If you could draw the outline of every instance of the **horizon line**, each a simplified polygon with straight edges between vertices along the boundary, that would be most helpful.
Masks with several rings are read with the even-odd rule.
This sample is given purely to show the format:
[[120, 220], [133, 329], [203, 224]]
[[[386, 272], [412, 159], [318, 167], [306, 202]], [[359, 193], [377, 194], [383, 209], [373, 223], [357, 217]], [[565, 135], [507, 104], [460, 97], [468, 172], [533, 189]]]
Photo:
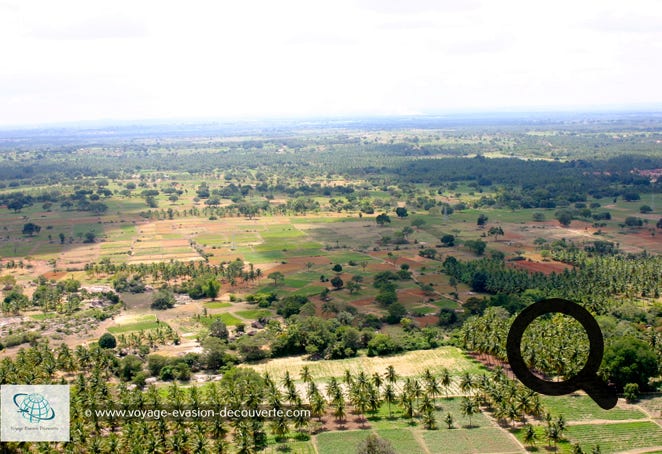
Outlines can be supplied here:
[[126, 119], [116, 118], [102, 118], [30, 123], [0, 124], [0, 131], [58, 129], [80, 129], [118, 126], [163, 125], [183, 124], [200, 125], [208, 123], [227, 124], [236, 123], [240, 124], [261, 123], [280, 123], [315, 121], [349, 122], [359, 120], [395, 119], [456, 118], [471, 117], [475, 119], [499, 117], [519, 117], [549, 115], [561, 115], [566, 116], [579, 115], [632, 114], [653, 115], [662, 114], [662, 104], [653, 103], [612, 106], [567, 106], [495, 108], [491, 109], [460, 109], [445, 111], [405, 113], [358, 113], [336, 114], [306, 114], [270, 115], [210, 116], [154, 117], [139, 117]]

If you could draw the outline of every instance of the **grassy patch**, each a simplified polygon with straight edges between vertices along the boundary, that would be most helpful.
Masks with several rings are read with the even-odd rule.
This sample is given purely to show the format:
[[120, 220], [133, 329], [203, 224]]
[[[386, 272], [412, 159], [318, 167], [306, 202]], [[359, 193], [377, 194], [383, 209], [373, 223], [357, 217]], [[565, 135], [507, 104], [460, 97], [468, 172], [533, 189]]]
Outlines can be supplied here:
[[133, 322], [120, 324], [117, 326], [109, 327], [108, 331], [113, 334], [117, 334], [136, 331], [143, 331], [155, 329], [159, 327], [165, 325], [161, 322], [159, 322], [155, 315], [144, 315], [146, 316], [137, 317], [131, 320]]
[[450, 429], [444, 428], [434, 431], [426, 431], [421, 434], [428, 448], [430, 453], [436, 454], [449, 453], [491, 453], [520, 452], [521, 448], [503, 431], [494, 427], [480, 427], [469, 429]]
[[74, 238], [78, 238], [79, 236], [83, 235], [87, 232], [91, 231], [95, 232], [98, 237], [104, 233], [103, 225], [96, 223], [81, 223], [79, 224], [74, 224], [72, 229]]
[[277, 454], [283, 452], [288, 452], [294, 454], [315, 454], [317, 453], [311, 441], [295, 441], [293, 442], [289, 442], [284, 445], [290, 450], [286, 451], [279, 451], [277, 446], [282, 446], [282, 444], [272, 445], [268, 446], [263, 452], [266, 454]]
[[417, 307], [411, 308], [411, 313], [416, 316], [423, 316], [429, 314], [431, 314], [437, 312], [437, 309], [433, 307], [425, 306], [419, 306]]
[[304, 287], [309, 284], [311, 283], [308, 280], [296, 279], [287, 278], [283, 281], [283, 285], [287, 287], [291, 287], [297, 289], [303, 288]]
[[[521, 428], [511, 430], [511, 432], [520, 442], [526, 446], [527, 451], [534, 452], [548, 452], [552, 449], [548, 447], [548, 442], [545, 436], [544, 427], [540, 425], [535, 425], [534, 429], [536, 436], [535, 443], [531, 446], [524, 443], [525, 430]], [[571, 443], [564, 438], [557, 443], [557, 448], [558, 452], [569, 453], [571, 452]], [[590, 448], [587, 452], [591, 452]]]
[[456, 309], [459, 307], [459, 304], [455, 301], [446, 298], [442, 298], [442, 299], [435, 301], [431, 303], [439, 308]]
[[31, 250], [33, 249], [35, 245], [34, 243], [22, 242], [15, 241], [15, 242], [5, 244], [0, 247], [0, 256], [5, 257], [23, 257], [29, 255]]
[[368, 431], [349, 431], [345, 432], [328, 432], [317, 435], [317, 441], [318, 449], [320, 454], [346, 454], [356, 452], [357, 445], [367, 437], [370, 432]]
[[40, 321], [42, 320], [51, 319], [57, 317], [58, 313], [54, 313], [50, 313], [36, 314], [30, 315], [30, 318]]
[[[375, 262], [375, 259], [374, 259], [368, 255], [359, 253], [351, 252], [336, 252], [329, 255], [330, 262], [343, 264], [343, 267], [351, 261], [355, 262], [359, 264], [363, 261], [370, 263]], [[357, 270], [361, 269], [361, 266], [356, 266]], [[345, 271], [350, 271], [351, 269], [350, 267]]]
[[293, 295], [305, 296], [308, 297], [314, 295], [320, 294], [325, 287], [320, 285], [310, 285], [292, 292]]
[[247, 252], [243, 254], [244, 260], [256, 264], [272, 262], [281, 260], [286, 257], [282, 251], [274, 250], [269, 251], [255, 252]]
[[231, 303], [227, 302], [213, 301], [215, 302], [208, 302], [204, 303], [204, 307], [208, 309], [218, 309], [222, 308], [231, 307], [232, 305]]
[[214, 320], [219, 319], [227, 326], [235, 326], [244, 323], [243, 321], [231, 314], [227, 313], [221, 314], [216, 314], [206, 317], [201, 317], [200, 321], [203, 325], [208, 326], [212, 324]]
[[585, 452], [590, 452], [593, 447], [599, 445], [603, 453], [635, 449], [635, 448], [656, 447], [662, 446], [662, 428], [654, 423], [647, 421], [642, 422], [622, 423], [596, 425], [590, 424], [569, 426], [565, 437], [574, 443], [579, 443]]
[[259, 309], [255, 310], [248, 310], [238, 311], [234, 313], [245, 319], [250, 319], [255, 320], [263, 317], [267, 317], [272, 315], [271, 311], [264, 309]]
[[[346, 432], [328, 432], [322, 433], [317, 436], [317, 444], [320, 453], [327, 454], [344, 454], [356, 452], [356, 446], [368, 437], [371, 432], [370, 430], [355, 430]], [[426, 451], [416, 440], [412, 431], [407, 429], [389, 429], [387, 430], [378, 430], [377, 434], [381, 437], [391, 442], [395, 452], [401, 452], [411, 454], [422, 454]]]
[[640, 411], [635, 409], [627, 409], [616, 407], [610, 410], [605, 410], [601, 408], [589, 397], [585, 395], [574, 394], [569, 396], [542, 397], [542, 401], [545, 407], [553, 416], [563, 415], [566, 421], [581, 421], [595, 419], [612, 420], [635, 419], [641, 419], [646, 418], [646, 415]]

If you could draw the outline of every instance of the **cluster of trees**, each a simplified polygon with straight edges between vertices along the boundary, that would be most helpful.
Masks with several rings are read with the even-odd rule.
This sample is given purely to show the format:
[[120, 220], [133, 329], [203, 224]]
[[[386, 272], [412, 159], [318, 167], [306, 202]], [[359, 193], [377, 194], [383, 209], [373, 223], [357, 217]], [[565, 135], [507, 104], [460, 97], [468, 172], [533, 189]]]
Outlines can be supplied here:
[[391, 324], [397, 324], [404, 318], [407, 313], [406, 309], [402, 304], [398, 302], [397, 289], [397, 281], [404, 280], [410, 280], [412, 275], [407, 264], [403, 264], [398, 272], [388, 271], [378, 272], [373, 279], [373, 286], [379, 290], [378, 294], [376, 295], [375, 300], [379, 305], [387, 310], [387, 314], [384, 318], [385, 322]]
[[199, 298], [204, 296], [211, 280], [216, 280], [220, 283], [227, 282], [230, 286], [234, 285], [239, 281], [247, 282], [261, 279], [263, 275], [261, 269], [251, 264], [246, 265], [240, 258], [229, 262], [224, 262], [218, 265], [212, 265], [205, 261], [196, 261], [183, 262], [177, 261], [142, 264], [113, 263], [108, 259], [103, 259], [97, 263], [87, 263], [84, 268], [88, 273], [96, 276], [102, 274], [110, 275], [117, 281], [122, 289], [116, 291], [132, 291], [128, 283], [133, 280], [137, 289], [141, 288], [137, 281], [143, 282], [146, 277], [150, 277], [154, 282], [161, 282], [169, 286], [173, 280], [185, 281], [171, 286], [176, 293], [189, 293], [191, 297]]
[[[269, 432], [279, 441], [286, 441], [291, 435], [306, 436], [320, 428], [324, 417], [329, 414], [338, 421], [343, 421], [353, 412], [365, 424], [366, 417], [386, 406], [390, 417], [401, 417], [413, 421], [419, 421], [429, 430], [437, 427], [438, 399], [458, 381], [446, 369], [437, 374], [427, 370], [419, 377], [401, 377], [391, 365], [381, 374], [351, 373], [348, 369], [342, 377], [333, 377], [325, 384], [315, 381], [306, 366], [301, 370], [300, 379], [304, 384], [303, 389], [295, 384], [295, 380], [287, 371], [281, 380], [266, 374], [260, 375], [248, 368], [228, 368], [220, 381], [183, 388], [175, 382], [162, 391], [151, 385], [146, 388], [145, 379], [150, 375], [167, 380], [187, 381], [200, 358], [193, 353], [177, 359], [151, 354], [145, 362], [139, 355], [130, 354], [120, 358], [115, 351], [122, 344], [110, 335], [100, 339], [99, 345], [80, 346], [72, 350], [65, 343], [53, 349], [46, 342], [19, 352], [14, 359], [4, 357], [0, 362], [0, 383], [72, 383], [71, 433], [73, 442], [66, 445], [98, 452], [136, 451], [135, 439], [140, 434], [142, 452], [176, 451], [183, 452], [225, 452], [230, 443], [240, 452], [253, 452], [266, 446]], [[172, 409], [229, 408], [233, 409], [282, 408], [286, 406], [311, 410], [312, 418], [301, 415], [292, 419], [237, 418], [228, 420], [222, 417], [187, 420], [183, 418], [102, 418], [88, 411], [97, 409], [166, 408]], [[463, 404], [463, 413], [471, 426], [471, 417], [483, 407], [493, 405], [499, 391], [504, 399], [517, 405], [517, 417], [538, 408], [537, 396], [520, 397], [524, 391], [502, 377], [478, 377], [465, 374], [459, 380], [460, 389], [474, 396]], [[54, 444], [39, 446], [51, 450], [66, 449], [64, 445]], [[451, 427], [455, 418], [449, 413], [444, 421]], [[130, 382], [137, 385], [131, 389], [126, 385]], [[8, 449], [16, 448], [10, 443]]]
[[339, 311], [335, 318], [325, 319], [311, 315], [298, 315], [290, 317], [284, 326], [270, 340], [270, 355], [275, 357], [296, 354], [307, 354], [313, 359], [336, 359], [356, 356], [359, 349], [367, 348], [369, 356], [394, 354], [406, 350], [427, 349], [437, 347], [441, 342], [441, 332], [434, 328], [417, 329], [413, 327], [399, 336], [379, 333], [375, 334], [374, 326], [381, 324], [377, 318], [360, 315], [349, 308]]
[[662, 257], [647, 255], [630, 256], [619, 254], [608, 256], [591, 256], [585, 251], [578, 250], [553, 252], [555, 258], [574, 265], [573, 269], [566, 269], [561, 273], [552, 273], [548, 275], [541, 273], [532, 273], [511, 268], [500, 258], [485, 258], [478, 260], [463, 262], [451, 256], [447, 257], [443, 264], [444, 272], [458, 281], [470, 285], [474, 291], [495, 294], [520, 294], [528, 290], [537, 290], [542, 297], [562, 297], [583, 304], [600, 313], [605, 313], [623, 303], [616, 296], [631, 300], [641, 297], [658, 298], [662, 291], [662, 276], [657, 272], [662, 266]]
[[23, 293], [23, 289], [17, 285], [14, 278], [10, 276], [3, 276], [3, 283], [11, 282], [8, 288], [5, 284], [6, 289], [2, 303], [2, 311], [7, 314], [19, 314], [21, 310], [34, 307], [46, 312], [55, 312], [62, 314], [71, 315], [80, 309], [84, 301], [93, 299], [100, 303], [112, 306], [120, 302], [118, 295], [112, 291], [104, 292], [90, 292], [81, 288], [78, 280], [71, 278], [60, 281], [56, 284], [48, 281], [42, 276], [36, 280], [36, 287], [30, 299]]
[[[489, 206], [515, 208], [544, 208], [549, 209], [565, 207], [577, 202], [585, 202], [588, 195], [598, 198], [622, 196], [627, 201], [639, 200], [639, 192], [652, 191], [652, 184], [647, 177], [630, 173], [631, 169], [640, 164], [647, 167], [661, 164], [652, 160], [633, 156], [605, 161], [586, 161], [580, 160], [564, 162], [539, 160], [527, 161], [504, 158], [489, 159], [479, 156], [473, 159], [459, 158], [449, 158], [442, 161], [435, 159], [419, 159], [403, 163], [389, 170], [399, 182], [410, 183], [424, 183], [435, 187], [444, 185], [447, 181], [466, 181], [475, 182], [477, 188], [502, 185], [496, 197], [483, 197], [476, 202], [476, 207]], [[617, 161], [625, 166], [620, 169], [613, 169], [613, 164]]]
[[[566, 379], [574, 375], [583, 368], [588, 357], [589, 344], [587, 335], [579, 323], [568, 317], [557, 314], [550, 318], [539, 318], [529, 325], [522, 339], [522, 355], [528, 367], [550, 378], [558, 377]], [[642, 389], [649, 389], [649, 379], [655, 377], [661, 372], [659, 368], [660, 354], [652, 344], [660, 340], [655, 337], [648, 337], [649, 343], [635, 336], [617, 337], [608, 336], [606, 342], [606, 346], [600, 373], [622, 391], [628, 383], [635, 383]], [[462, 347], [485, 356], [484, 361], [495, 363], [507, 361], [506, 346], [507, 335], [514, 318], [501, 308], [494, 307], [486, 309], [483, 315], [470, 317], [463, 325], [459, 332], [459, 339]], [[606, 335], [612, 334], [605, 330]]]

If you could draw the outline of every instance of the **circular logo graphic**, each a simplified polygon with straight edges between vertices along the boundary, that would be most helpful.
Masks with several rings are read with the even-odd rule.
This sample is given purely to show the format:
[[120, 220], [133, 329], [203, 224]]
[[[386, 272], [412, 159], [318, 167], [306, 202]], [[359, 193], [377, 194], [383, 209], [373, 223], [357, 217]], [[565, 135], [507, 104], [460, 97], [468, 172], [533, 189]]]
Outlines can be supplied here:
[[21, 413], [22, 417], [30, 422], [35, 422], [51, 420], [55, 418], [55, 413], [48, 401], [43, 395], [36, 393], [31, 394], [19, 393], [14, 395], [13, 399], [14, 403], [18, 408], [18, 412]]

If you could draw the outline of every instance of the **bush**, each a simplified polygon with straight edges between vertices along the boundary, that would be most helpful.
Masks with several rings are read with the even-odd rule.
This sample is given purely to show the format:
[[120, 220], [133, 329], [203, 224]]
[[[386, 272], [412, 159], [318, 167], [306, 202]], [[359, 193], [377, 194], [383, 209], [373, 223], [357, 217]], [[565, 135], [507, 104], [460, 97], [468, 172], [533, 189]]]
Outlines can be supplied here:
[[456, 323], [458, 318], [456, 312], [452, 309], [446, 308], [442, 308], [439, 313], [439, 323], [438, 321], [439, 326], [448, 326]]
[[386, 334], [380, 334], [375, 335], [368, 343], [368, 356], [378, 356], [392, 354], [401, 352], [403, 350], [402, 346], [397, 343], [392, 337]]
[[571, 211], [567, 210], [561, 210], [556, 213], [556, 218], [562, 226], [567, 227], [570, 225], [573, 219], [573, 214]]
[[163, 356], [154, 354], [148, 356], [147, 361], [147, 367], [151, 376], [159, 376], [162, 368], [166, 366], [167, 362], [167, 358]]
[[479, 256], [483, 255], [484, 252], [487, 244], [483, 241], [479, 239], [477, 240], [466, 240], [464, 243], [465, 246], [477, 255]]
[[628, 402], [635, 402], [639, 397], [639, 385], [636, 383], [629, 383], [624, 386], [624, 396]]
[[337, 289], [341, 289], [343, 287], [344, 283], [342, 279], [340, 277], [336, 276], [330, 280], [330, 281], [333, 287]]
[[629, 202], [634, 201], [640, 200], [640, 194], [632, 191], [628, 191], [623, 193], [623, 196], [624, 200]]
[[455, 245], [455, 236], [451, 234], [445, 234], [440, 239], [442, 243], [445, 247], [451, 247]]
[[641, 227], [643, 224], [643, 220], [640, 218], [632, 216], [628, 216], [630, 217], [626, 217], [624, 222], [626, 226], [631, 227]]
[[160, 379], [164, 381], [170, 381], [175, 379], [175, 373], [172, 366], [168, 365], [167, 365], [161, 369], [159, 376]]
[[112, 334], [108, 333], [104, 333], [100, 338], [98, 342], [99, 346], [102, 348], [111, 349], [115, 348], [117, 344], [116, 339]]
[[388, 306], [388, 314], [385, 319], [386, 322], [390, 324], [398, 324], [401, 320], [407, 313], [406, 308], [400, 303], [396, 302]]
[[291, 295], [278, 302], [276, 306], [277, 308], [277, 313], [287, 319], [290, 315], [298, 314], [302, 306], [309, 302], [308, 298], [304, 296], [298, 295]]
[[615, 341], [606, 347], [603, 360], [603, 366], [607, 377], [617, 385], [618, 389], [623, 390], [626, 384], [632, 383], [637, 385], [641, 388], [647, 389], [649, 379], [656, 376], [659, 371], [659, 366], [656, 355], [647, 343], [641, 340], [630, 336], [626, 336]]
[[219, 319], [215, 319], [210, 326], [209, 335], [215, 337], [222, 339], [228, 339], [229, 334], [226, 325]]
[[142, 371], [142, 361], [137, 356], [133, 355], [129, 355], [120, 360], [120, 367], [118, 373], [119, 377], [124, 381], [129, 381], [133, 379], [138, 373]]
[[36, 332], [32, 332], [23, 333], [8, 335], [3, 336], [0, 345], [0, 351], [4, 348], [8, 348], [26, 343], [30, 343], [31, 345], [36, 344], [36, 341], [40, 338], [40, 334]]
[[146, 289], [144, 284], [138, 276], [134, 276], [129, 279], [126, 275], [121, 275], [116, 277], [113, 281], [113, 287], [115, 291], [120, 292], [140, 293], [145, 292]]
[[391, 443], [387, 440], [382, 438], [376, 434], [372, 433], [363, 441], [357, 446], [357, 454], [395, 454], [396, 452]]
[[133, 380], [132, 378], [132, 383], [136, 385], [139, 389], [143, 389], [144, 388], [146, 384], [146, 380], [147, 376], [144, 372], [140, 371], [134, 375]]
[[168, 309], [174, 307], [176, 301], [173, 294], [170, 290], [165, 289], [161, 289], [154, 295], [153, 300], [150, 307], [153, 309], [162, 310]]

